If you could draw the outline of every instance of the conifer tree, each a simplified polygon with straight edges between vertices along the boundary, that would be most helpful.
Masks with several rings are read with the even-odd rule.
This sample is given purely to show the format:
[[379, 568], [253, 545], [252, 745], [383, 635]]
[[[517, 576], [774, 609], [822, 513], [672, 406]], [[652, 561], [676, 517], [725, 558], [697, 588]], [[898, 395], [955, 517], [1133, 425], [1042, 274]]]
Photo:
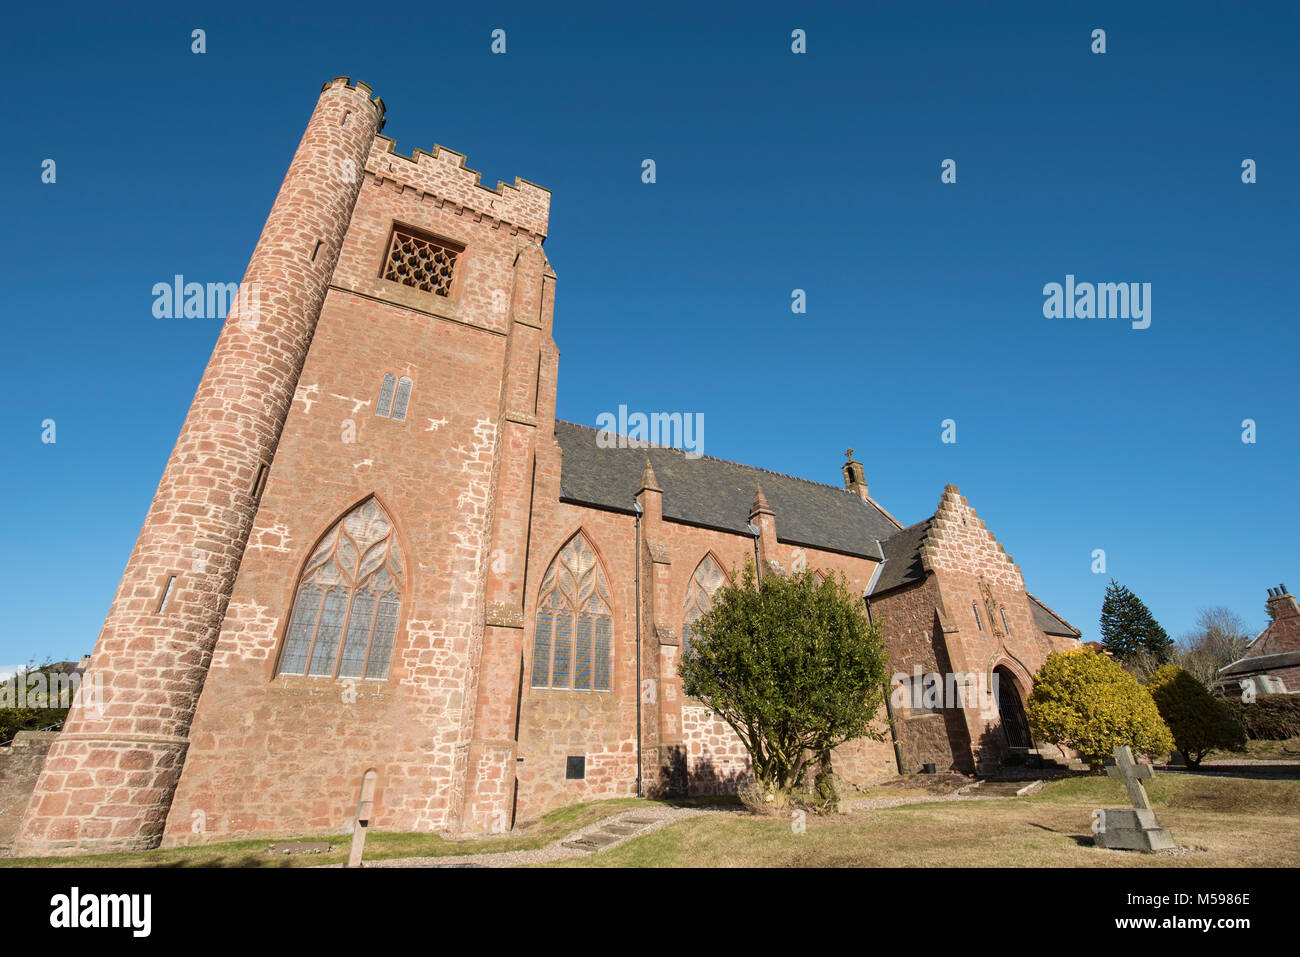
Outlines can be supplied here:
[[1119, 662], [1130, 662], [1145, 652], [1161, 663], [1168, 661], [1172, 653], [1173, 641], [1140, 599], [1126, 587], [1112, 579], [1107, 588], [1100, 619], [1100, 628], [1104, 645]]

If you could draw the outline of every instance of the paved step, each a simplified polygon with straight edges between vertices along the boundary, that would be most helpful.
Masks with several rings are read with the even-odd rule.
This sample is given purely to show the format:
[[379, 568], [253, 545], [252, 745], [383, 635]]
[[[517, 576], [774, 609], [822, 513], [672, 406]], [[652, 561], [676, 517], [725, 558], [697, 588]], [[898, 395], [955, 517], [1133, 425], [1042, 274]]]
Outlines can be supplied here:
[[599, 845], [585, 838], [579, 838], [574, 840], [561, 842], [561, 847], [578, 850], [593, 852], [601, 849]]
[[627, 824], [610, 824], [603, 828], [604, 832], [613, 834], [621, 837], [631, 835], [639, 832], [642, 828], [638, 826]]
[[625, 840], [644, 831], [648, 826], [658, 823], [658, 818], [642, 817], [626, 817], [617, 819], [596, 827], [590, 831], [579, 835], [571, 840], [561, 842], [561, 847], [593, 853]]
[[1042, 788], [1044, 782], [1040, 780], [1029, 781], [1009, 780], [1004, 781], [989, 779], [985, 779], [960, 790], [964, 795], [983, 797], [1018, 797], [1033, 793]]

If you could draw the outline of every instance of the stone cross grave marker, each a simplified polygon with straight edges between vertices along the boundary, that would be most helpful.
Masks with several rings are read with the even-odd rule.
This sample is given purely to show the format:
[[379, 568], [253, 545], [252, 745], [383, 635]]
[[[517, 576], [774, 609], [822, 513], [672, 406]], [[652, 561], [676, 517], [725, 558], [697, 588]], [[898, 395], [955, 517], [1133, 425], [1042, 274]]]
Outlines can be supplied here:
[[1114, 749], [1115, 765], [1106, 769], [1108, 775], [1125, 783], [1133, 808], [1096, 809], [1093, 813], [1096, 846], [1113, 849], [1126, 849], [1150, 852], [1176, 847], [1168, 830], [1159, 826], [1141, 779], [1153, 777], [1151, 765], [1140, 765], [1134, 761], [1130, 747], [1122, 746]]

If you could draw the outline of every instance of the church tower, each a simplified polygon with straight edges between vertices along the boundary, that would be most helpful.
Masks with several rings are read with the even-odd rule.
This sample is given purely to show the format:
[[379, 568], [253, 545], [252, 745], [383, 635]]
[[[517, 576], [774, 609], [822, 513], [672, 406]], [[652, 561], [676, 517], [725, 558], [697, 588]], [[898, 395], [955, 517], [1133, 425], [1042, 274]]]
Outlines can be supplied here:
[[94, 650], [88, 673], [102, 682], [102, 699], [87, 707], [75, 705], [49, 755], [17, 837], [15, 853], [99, 852], [157, 847], [188, 748], [190, 726], [271, 465], [359, 193], [364, 165], [384, 118], [384, 107], [367, 86], [339, 77], [323, 88], [246, 270], [237, 304], [232, 306], [164, 472]]

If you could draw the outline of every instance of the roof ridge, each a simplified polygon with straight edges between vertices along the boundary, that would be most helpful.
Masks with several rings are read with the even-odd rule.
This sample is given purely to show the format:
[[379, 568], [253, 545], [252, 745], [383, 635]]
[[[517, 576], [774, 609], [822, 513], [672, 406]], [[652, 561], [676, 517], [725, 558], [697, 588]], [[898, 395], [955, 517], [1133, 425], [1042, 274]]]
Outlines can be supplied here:
[[[754, 470], [852, 495], [862, 501], [855, 492], [828, 483], [820, 482], [802, 477], [780, 472], [762, 467], [708, 455], [702, 454], [695, 459], [705, 459]], [[685, 458], [685, 450], [676, 447], [657, 445], [638, 438], [637, 442], [645, 442], [644, 448], [648, 448], [681, 453]], [[577, 423], [557, 419], [556, 424], [568, 425], [594, 432], [608, 431]], [[627, 438], [618, 433], [614, 433], [620, 437]]]

